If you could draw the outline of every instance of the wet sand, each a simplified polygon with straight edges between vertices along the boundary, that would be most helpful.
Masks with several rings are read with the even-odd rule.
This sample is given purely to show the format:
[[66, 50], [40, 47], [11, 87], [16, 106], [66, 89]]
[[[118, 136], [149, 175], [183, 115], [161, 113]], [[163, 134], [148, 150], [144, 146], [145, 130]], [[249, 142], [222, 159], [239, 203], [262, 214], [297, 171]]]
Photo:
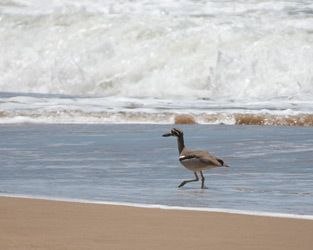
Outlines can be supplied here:
[[148, 208], [138, 208], [122, 206], [89, 204], [31, 199], [0, 197], [0, 249], [17, 249], [30, 250], [41, 249], [50, 250], [65, 249], [69, 250], [90, 249], [94, 250], [103, 249], [199, 249], [250, 249], [296, 249], [309, 250], [313, 249], [313, 221], [309, 220], [268, 217], [209, 212], [152, 209]]

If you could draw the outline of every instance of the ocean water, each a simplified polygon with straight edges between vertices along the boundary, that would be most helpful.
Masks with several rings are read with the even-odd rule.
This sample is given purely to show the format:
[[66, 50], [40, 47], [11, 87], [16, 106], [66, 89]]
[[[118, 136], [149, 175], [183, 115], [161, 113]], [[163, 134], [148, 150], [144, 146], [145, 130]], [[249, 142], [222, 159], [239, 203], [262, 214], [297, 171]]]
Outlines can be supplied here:
[[229, 1], [164, 0], [160, 1], [72, 0], [7, 0], [0, 2], [0, 123], [154, 123], [170, 124], [175, 123], [224, 124], [289, 125], [313, 126], [313, 2], [308, 0], [271, 1], [267, 0]]
[[[308, 0], [251, 0], [247, 1], [147, 0], [6, 0], [0, 3], [0, 195], [37, 197], [98, 202], [134, 203], [148, 206], [193, 207], [200, 209], [225, 209], [313, 216], [312, 206], [313, 82], [313, 2]], [[181, 189], [176, 188], [180, 182], [194, 176], [177, 163], [176, 141], [159, 137], [175, 125], [185, 130], [187, 146], [193, 149], [205, 149], [222, 158], [232, 166], [228, 169], [214, 169], [206, 174], [208, 190], [200, 190], [200, 183], [193, 183]]]
[[230, 167], [204, 171], [206, 190], [201, 190], [201, 182], [189, 183], [181, 188], [177, 187], [182, 181], [194, 178], [193, 173], [182, 166], [178, 160], [177, 142], [174, 137], [166, 138], [161, 135], [171, 130], [171, 126], [166, 125], [8, 125], [0, 127], [0, 163], [1, 167], [0, 182], [0, 195], [33, 197], [101, 203], [136, 204], [143, 206], [159, 206], [174, 207], [236, 212], [241, 211], [246, 213], [304, 215], [313, 220], [313, 161], [312, 157], [313, 147], [313, 128], [259, 126], [181, 125], [185, 135], [185, 143], [188, 148], [196, 150], [207, 150], [224, 160]]

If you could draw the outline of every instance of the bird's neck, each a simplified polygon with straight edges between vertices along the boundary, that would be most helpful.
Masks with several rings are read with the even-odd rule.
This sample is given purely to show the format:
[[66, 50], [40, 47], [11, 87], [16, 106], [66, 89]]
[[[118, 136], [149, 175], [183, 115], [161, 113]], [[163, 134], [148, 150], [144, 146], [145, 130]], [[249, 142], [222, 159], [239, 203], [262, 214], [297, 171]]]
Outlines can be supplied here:
[[180, 155], [181, 153], [185, 147], [184, 142], [184, 138], [182, 137], [178, 138], [177, 137], [178, 146], [178, 150]]

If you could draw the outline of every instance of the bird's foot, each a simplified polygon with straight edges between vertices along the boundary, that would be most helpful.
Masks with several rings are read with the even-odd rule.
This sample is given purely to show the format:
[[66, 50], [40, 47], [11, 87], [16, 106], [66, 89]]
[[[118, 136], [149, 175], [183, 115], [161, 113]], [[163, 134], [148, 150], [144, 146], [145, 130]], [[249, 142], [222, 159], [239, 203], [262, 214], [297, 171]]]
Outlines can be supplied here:
[[178, 187], [180, 188], [181, 187], [185, 185], [186, 183], [184, 180]]
[[204, 186], [202, 186], [201, 189], [208, 189], [208, 187]]

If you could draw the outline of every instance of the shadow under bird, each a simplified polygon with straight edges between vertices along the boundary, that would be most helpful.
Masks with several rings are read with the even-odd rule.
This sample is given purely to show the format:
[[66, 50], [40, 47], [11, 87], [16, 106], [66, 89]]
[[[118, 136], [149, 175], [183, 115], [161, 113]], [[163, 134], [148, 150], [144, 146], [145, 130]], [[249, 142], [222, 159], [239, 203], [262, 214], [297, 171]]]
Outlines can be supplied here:
[[183, 181], [178, 187], [183, 187], [186, 183], [199, 181], [199, 178], [196, 172], [200, 172], [202, 180], [201, 189], [208, 189], [204, 185], [204, 181], [205, 179], [203, 175], [202, 170], [209, 170], [213, 168], [220, 167], [229, 167], [229, 165], [224, 163], [224, 161], [212, 155], [206, 151], [192, 151], [185, 147], [184, 142], [183, 131], [178, 128], [173, 128], [170, 133], [163, 134], [163, 137], [173, 136], [177, 138], [179, 155], [179, 160], [182, 165], [186, 168], [194, 172], [196, 179]]

